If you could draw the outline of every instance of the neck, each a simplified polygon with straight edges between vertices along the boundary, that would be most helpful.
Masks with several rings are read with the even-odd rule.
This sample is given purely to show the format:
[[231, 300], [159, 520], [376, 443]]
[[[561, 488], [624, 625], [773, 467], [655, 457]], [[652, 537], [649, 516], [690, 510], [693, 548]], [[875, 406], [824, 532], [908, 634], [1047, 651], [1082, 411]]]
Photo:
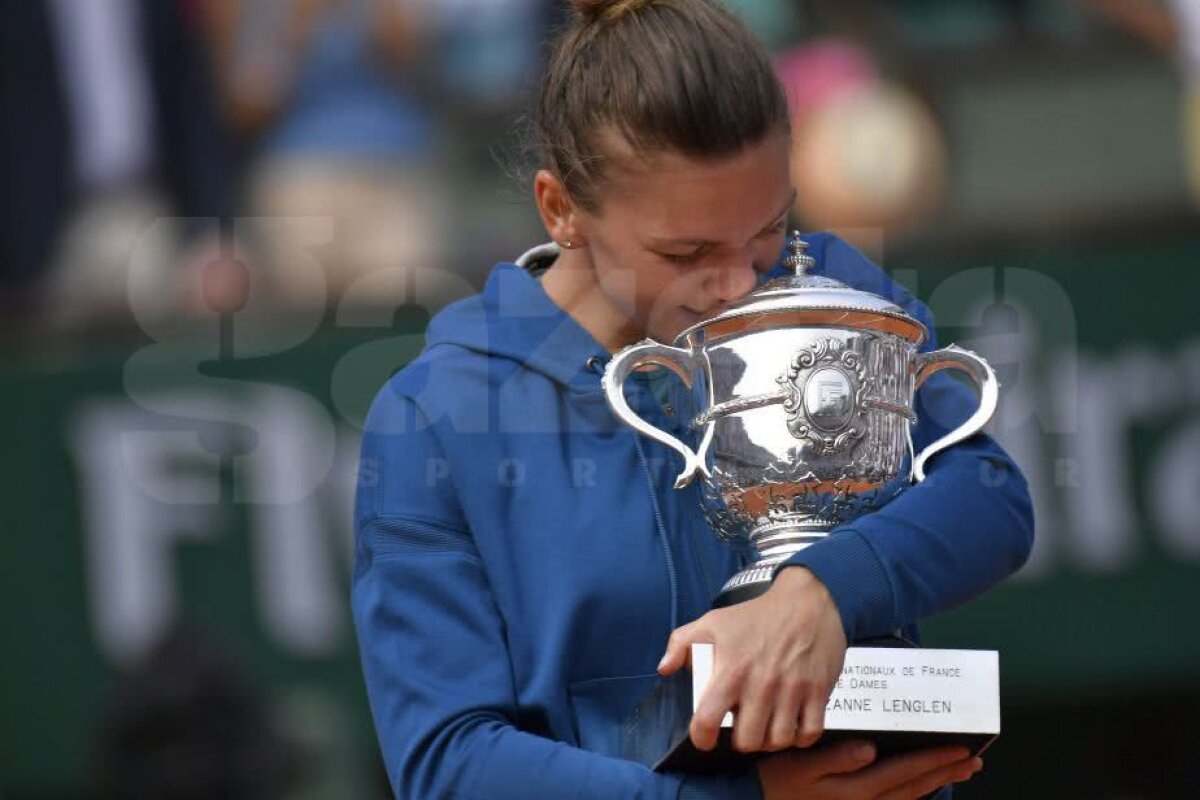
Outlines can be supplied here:
[[585, 250], [564, 250], [542, 279], [543, 286], [549, 298], [611, 353], [645, 338], [645, 334], [636, 323], [612, 303], [597, 281], [594, 267]]

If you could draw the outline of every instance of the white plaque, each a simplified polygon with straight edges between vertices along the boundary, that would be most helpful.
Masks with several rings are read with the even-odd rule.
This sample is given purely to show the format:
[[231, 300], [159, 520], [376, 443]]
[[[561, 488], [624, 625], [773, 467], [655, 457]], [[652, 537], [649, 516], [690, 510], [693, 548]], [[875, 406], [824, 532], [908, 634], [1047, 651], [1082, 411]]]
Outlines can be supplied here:
[[[825, 724], [826, 731], [891, 731], [999, 735], [1000, 719], [998, 653], [994, 651], [905, 648], [878, 648], [852, 647], [847, 650], [843, 670], [826, 707]], [[712, 674], [714, 654], [712, 644], [693, 644], [692, 649], [692, 692], [694, 713]], [[721, 727], [733, 727], [733, 713], [727, 713]]]

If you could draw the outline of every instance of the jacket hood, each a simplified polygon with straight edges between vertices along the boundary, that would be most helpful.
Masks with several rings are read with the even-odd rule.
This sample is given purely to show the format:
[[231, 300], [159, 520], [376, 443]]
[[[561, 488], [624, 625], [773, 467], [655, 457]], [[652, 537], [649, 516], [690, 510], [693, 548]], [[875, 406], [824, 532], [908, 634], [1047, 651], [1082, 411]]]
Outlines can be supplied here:
[[551, 300], [538, 280], [530, 272], [530, 266], [558, 257], [560, 248], [552, 243], [534, 248], [513, 262], [504, 262], [493, 267], [482, 293], [449, 305], [434, 317], [426, 331], [427, 347], [449, 344], [492, 356], [511, 360], [576, 390], [600, 391], [599, 365], [607, 362], [612, 355], [592, 335]]

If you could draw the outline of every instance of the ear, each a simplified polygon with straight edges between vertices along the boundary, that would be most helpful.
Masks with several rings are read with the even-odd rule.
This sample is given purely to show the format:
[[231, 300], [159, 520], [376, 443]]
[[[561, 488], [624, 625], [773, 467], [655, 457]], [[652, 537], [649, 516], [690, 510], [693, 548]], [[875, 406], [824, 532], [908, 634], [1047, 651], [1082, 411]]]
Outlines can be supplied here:
[[539, 213], [549, 236], [561, 246], [567, 249], [579, 248], [583, 243], [577, 224], [577, 213], [566, 187], [550, 170], [538, 170], [534, 180], [534, 194]]

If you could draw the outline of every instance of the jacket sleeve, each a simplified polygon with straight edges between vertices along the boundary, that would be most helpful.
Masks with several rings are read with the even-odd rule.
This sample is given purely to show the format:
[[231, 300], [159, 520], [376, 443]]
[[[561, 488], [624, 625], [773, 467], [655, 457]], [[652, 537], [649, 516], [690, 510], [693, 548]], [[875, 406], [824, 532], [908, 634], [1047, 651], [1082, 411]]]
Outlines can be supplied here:
[[495, 602], [481, 560], [448, 481], [432, 479], [445, 475], [445, 460], [435, 435], [412, 400], [385, 388], [371, 409], [363, 441], [355, 510], [356, 549], [352, 604], [370, 705], [391, 784], [397, 797], [424, 800], [525, 800], [542, 797], [606, 800], [617, 797], [663, 800], [761, 798], [756, 778], [752, 774], [731, 778], [691, 778], [658, 774], [638, 764], [595, 754], [518, 729], [519, 716], [504, 623]]
[[[848, 642], [878, 636], [967, 602], [1015, 572], [1027, 559], [1033, 543], [1033, 511], [1027, 485], [1017, 465], [990, 436], [981, 432], [933, 457], [927, 464], [927, 477], [881, 509], [834, 530], [828, 538], [791, 557], [783, 566], [806, 566], [826, 584], [840, 612]], [[846, 243], [832, 236], [820, 239], [825, 274], [896, 301], [930, 330], [930, 339], [921, 349], [927, 352], [938, 348], [931, 314], [927, 308]], [[959, 425], [978, 407], [974, 391], [943, 372], [935, 374], [918, 391], [914, 406], [919, 419], [912, 432], [915, 453]]]

